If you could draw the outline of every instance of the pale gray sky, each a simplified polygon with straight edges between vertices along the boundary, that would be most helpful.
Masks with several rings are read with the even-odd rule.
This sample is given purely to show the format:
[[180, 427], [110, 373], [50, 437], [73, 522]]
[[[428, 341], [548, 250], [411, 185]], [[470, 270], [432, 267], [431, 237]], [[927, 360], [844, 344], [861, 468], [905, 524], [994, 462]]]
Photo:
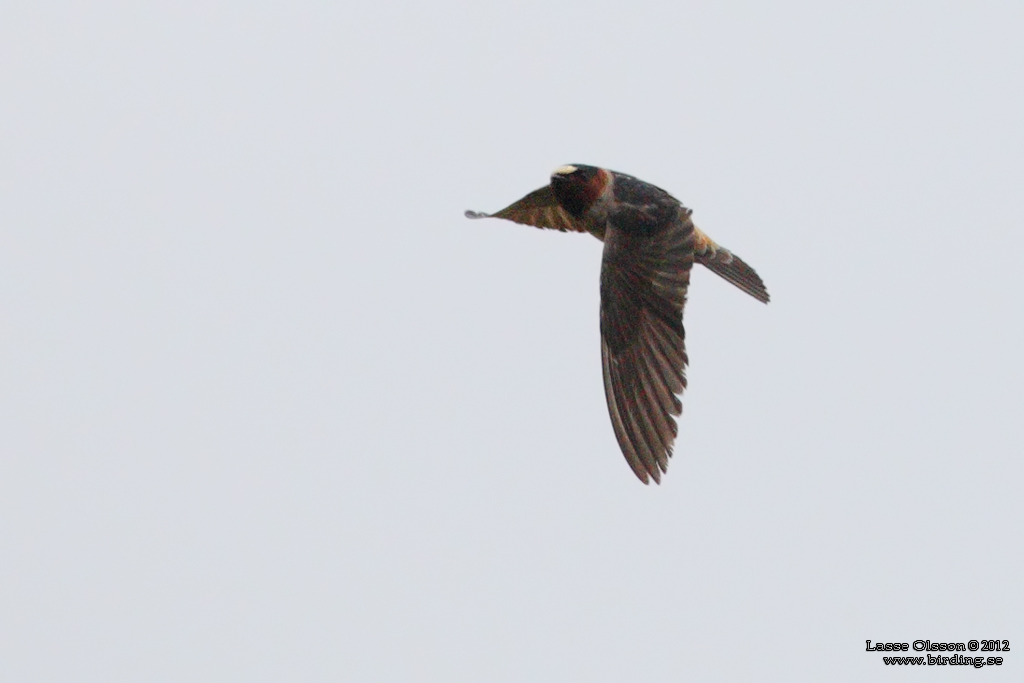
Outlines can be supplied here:
[[[1004, 666], [975, 674], [989, 681], [1021, 680], [1024, 663], [1022, 402], [1024, 327], [1021, 196], [1024, 180], [1024, 4], [964, 3], [615, 3], [598, 2], [258, 3], [5, 3], [0, 20], [0, 681], [827, 681], [906, 680], [911, 674], [864, 650], [864, 640], [1010, 640]], [[552, 169], [570, 161], [610, 167], [665, 187], [693, 209], [697, 224], [757, 268], [774, 299], [765, 307], [706, 271], [695, 272], [685, 319], [691, 364], [676, 452], [662, 487], [640, 485], [621, 456], [603, 404], [597, 314], [601, 244], [592, 238], [462, 217], [463, 209], [496, 210], [545, 183]], [[960, 667], [931, 667], [928, 681], [962, 680]]]

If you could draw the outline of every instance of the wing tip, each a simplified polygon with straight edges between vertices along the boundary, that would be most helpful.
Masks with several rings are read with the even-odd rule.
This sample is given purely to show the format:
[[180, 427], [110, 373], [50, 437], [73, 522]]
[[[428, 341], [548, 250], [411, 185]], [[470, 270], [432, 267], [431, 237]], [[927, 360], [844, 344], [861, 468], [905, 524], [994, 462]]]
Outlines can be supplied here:
[[627, 459], [627, 462], [635, 475], [642, 484], [649, 487], [650, 479], [647, 471], [638, 463], [635, 465]]
[[638, 464], [639, 469], [630, 463], [630, 465], [638, 479], [646, 486], [650, 486], [651, 481], [657, 485], [661, 485], [661, 475], [667, 472], [667, 469], [663, 469], [656, 463], [654, 467], [649, 469], [645, 468], [642, 464]]

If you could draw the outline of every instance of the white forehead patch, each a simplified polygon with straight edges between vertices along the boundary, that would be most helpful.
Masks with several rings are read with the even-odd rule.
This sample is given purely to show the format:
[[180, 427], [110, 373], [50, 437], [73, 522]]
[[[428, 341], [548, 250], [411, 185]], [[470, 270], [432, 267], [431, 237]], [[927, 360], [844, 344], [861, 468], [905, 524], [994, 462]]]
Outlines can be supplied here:
[[552, 175], [568, 175], [573, 173], [577, 171], [577, 167], [570, 165], [563, 165], [555, 170]]

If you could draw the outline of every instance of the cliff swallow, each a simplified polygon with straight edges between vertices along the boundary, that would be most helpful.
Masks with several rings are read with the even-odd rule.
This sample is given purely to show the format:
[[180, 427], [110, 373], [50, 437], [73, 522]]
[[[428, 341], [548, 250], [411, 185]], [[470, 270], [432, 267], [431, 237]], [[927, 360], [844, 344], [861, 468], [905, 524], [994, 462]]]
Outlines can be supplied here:
[[759, 275], [739, 257], [712, 241], [691, 220], [692, 211], [664, 190], [629, 175], [575, 163], [555, 169], [548, 184], [494, 214], [466, 211], [467, 218], [495, 217], [538, 227], [589, 233], [604, 242], [600, 282], [600, 332], [605, 393], [614, 432], [628, 464], [643, 483], [660, 482], [661, 473], [666, 472], [677, 432], [675, 417], [681, 414], [680, 396], [687, 385], [685, 370], [688, 360], [685, 348], [682, 318], [692, 266], [695, 260], [761, 302], [768, 303], [769, 295]]

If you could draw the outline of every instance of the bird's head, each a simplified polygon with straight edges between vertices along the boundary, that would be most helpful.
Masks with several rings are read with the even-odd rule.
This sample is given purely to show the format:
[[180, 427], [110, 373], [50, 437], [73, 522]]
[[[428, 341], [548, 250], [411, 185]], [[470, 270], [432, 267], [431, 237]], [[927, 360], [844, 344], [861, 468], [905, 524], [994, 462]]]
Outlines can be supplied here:
[[554, 194], [560, 205], [574, 218], [582, 218], [598, 198], [602, 195], [610, 180], [610, 174], [603, 169], [586, 165], [574, 164], [559, 167], [551, 174], [551, 186]]

